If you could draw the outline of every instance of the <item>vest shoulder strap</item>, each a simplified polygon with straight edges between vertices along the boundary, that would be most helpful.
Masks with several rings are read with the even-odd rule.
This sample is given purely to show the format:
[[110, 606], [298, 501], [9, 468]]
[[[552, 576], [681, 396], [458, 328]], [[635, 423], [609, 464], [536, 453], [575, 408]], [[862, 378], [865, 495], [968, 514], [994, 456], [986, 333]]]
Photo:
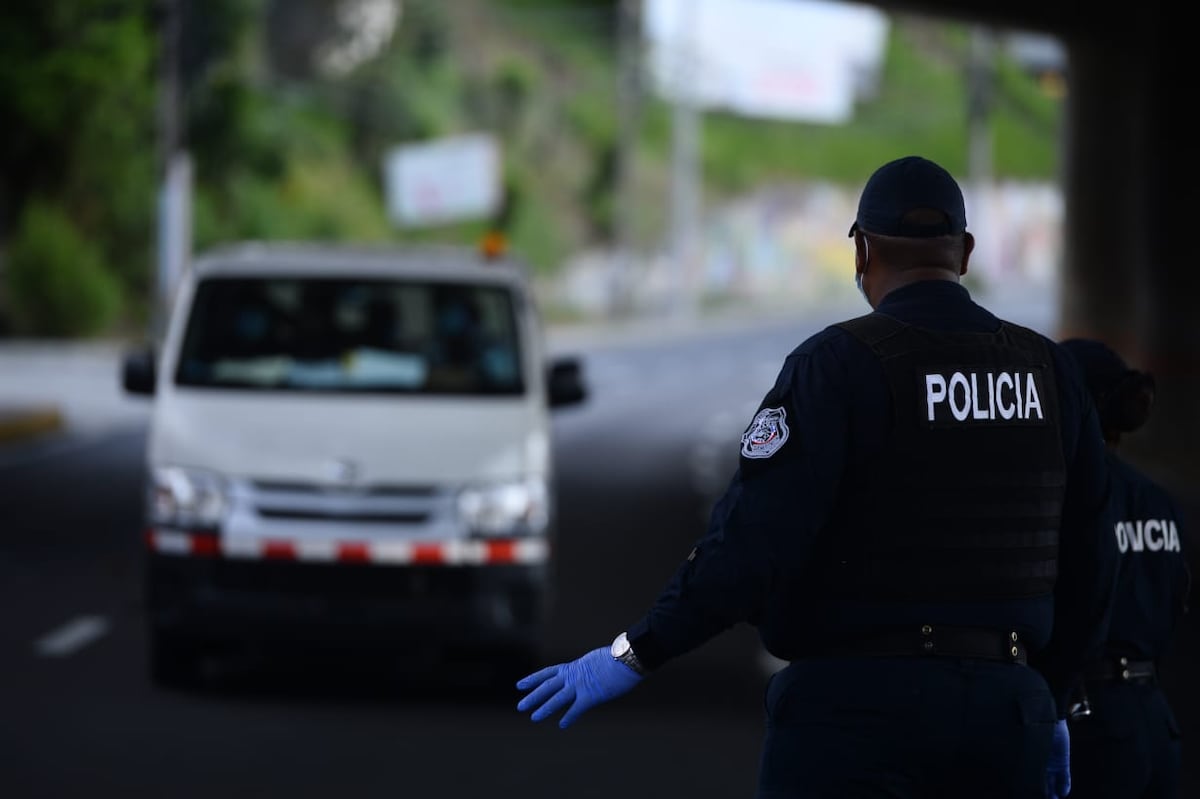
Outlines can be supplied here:
[[898, 352], [897, 347], [902, 347], [900, 334], [910, 326], [891, 316], [876, 311], [861, 316], [840, 322], [835, 325], [851, 334], [879, 356], [885, 358]]
[[885, 314], [875, 311], [861, 316], [839, 322], [835, 326], [845, 330], [872, 348], [877, 344], [906, 328], [906, 323]]

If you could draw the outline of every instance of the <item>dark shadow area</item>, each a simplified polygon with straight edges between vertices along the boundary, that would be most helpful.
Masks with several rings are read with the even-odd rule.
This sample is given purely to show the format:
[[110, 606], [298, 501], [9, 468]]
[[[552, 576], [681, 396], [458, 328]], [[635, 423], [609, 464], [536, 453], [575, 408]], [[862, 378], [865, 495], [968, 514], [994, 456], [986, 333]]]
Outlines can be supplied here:
[[191, 680], [157, 688], [198, 698], [244, 702], [281, 702], [300, 705], [359, 705], [363, 706], [464, 704], [476, 706], [516, 704], [517, 694], [514, 683], [528, 672], [515, 664], [473, 655], [433, 656], [369, 653], [280, 646], [255, 650], [226, 650], [210, 652], [199, 663]]

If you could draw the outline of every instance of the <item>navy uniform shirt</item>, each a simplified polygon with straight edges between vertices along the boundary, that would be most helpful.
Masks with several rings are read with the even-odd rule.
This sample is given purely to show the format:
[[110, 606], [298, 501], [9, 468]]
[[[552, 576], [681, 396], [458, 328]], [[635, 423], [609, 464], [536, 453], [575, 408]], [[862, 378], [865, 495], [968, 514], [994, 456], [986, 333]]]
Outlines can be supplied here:
[[1115, 454], [1110, 453], [1113, 485], [1112, 494], [1114, 533], [1120, 555], [1118, 586], [1105, 651], [1109, 656], [1143, 660], [1158, 660], [1168, 652], [1172, 636], [1187, 606], [1191, 575], [1180, 542], [1186, 539], [1185, 521], [1178, 505], [1166, 491], [1145, 474]]
[[[1102, 644], [1117, 570], [1108, 502], [1109, 477], [1097, 416], [1072, 358], [1048, 338], [1059, 390], [1063, 453], [1068, 475], [1062, 515], [1055, 594], [1029, 599], [933, 605], [912, 603], [822, 602], [818, 611], [808, 602], [769, 616], [788, 619], [787, 630], [770, 629], [765, 612], [778, 594], [772, 589], [813, 559], [814, 548], [834, 510], [840, 479], [849, 466], [877, 456], [888, 439], [892, 416], [890, 388], [878, 360], [862, 342], [833, 325], [807, 339], [789, 355], [761, 407], [785, 406], [788, 422], [787, 458], [756, 460], [748, 470], [744, 458], [722, 498], [714, 505], [708, 529], [645, 616], [629, 627], [629, 638], [638, 656], [650, 669], [693, 648], [741, 621], [756, 625], [767, 650], [788, 651], [780, 635], [837, 636], [884, 624], [915, 625], [926, 623], [1015, 629], [1022, 635], [1055, 693], [1062, 715], [1071, 681]], [[995, 332], [1001, 321], [974, 301], [958, 282], [932, 279], [890, 291], [876, 310], [910, 324], [932, 330]]]

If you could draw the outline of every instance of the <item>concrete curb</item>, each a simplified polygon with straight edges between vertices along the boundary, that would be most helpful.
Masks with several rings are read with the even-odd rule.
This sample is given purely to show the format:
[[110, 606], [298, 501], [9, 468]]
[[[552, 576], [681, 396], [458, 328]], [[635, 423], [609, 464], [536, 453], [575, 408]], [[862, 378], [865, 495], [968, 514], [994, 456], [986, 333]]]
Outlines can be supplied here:
[[62, 413], [54, 406], [33, 406], [27, 407], [0, 408], [0, 445], [34, 438], [61, 431], [65, 427]]

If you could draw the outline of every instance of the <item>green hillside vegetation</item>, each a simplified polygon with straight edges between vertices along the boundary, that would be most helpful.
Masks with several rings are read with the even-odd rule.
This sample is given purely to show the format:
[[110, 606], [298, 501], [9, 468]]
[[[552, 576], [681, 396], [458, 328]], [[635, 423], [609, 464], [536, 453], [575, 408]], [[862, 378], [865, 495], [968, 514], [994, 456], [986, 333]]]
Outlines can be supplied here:
[[[484, 221], [424, 230], [398, 230], [385, 216], [381, 167], [387, 150], [400, 143], [480, 130], [493, 131], [503, 142], [509, 206], [505, 221], [511, 244], [541, 275], [553, 274], [573, 251], [612, 242], [617, 168], [615, 3], [541, 0], [406, 0], [396, 33], [382, 51], [347, 73], [331, 75], [316, 68], [314, 31], [337, 30], [330, 4], [314, 0], [190, 0], [183, 68], [185, 138], [195, 166], [194, 235], [197, 250], [237, 239], [313, 239], [375, 242], [429, 240], [472, 242], [487, 228]], [[0, 150], [5, 167], [0, 204], [0, 334], [81, 336], [136, 329], [145, 323], [154, 266], [156, 35], [150, 22], [151, 0], [49, 0], [0, 10], [0, 113], [16, 121], [16, 133]], [[918, 151], [966, 174], [969, 31], [963, 26], [920, 17], [894, 17], [877, 93], [858, 106], [853, 124], [835, 127], [706, 114], [701, 151], [707, 202], [765, 185], [818, 179], [857, 185], [879, 162]], [[1045, 181], [1057, 175], [1062, 102], [1043, 93], [1036, 80], [997, 52], [989, 122], [996, 176]], [[649, 250], [660, 246], [665, 229], [671, 141], [671, 110], [647, 92], [641, 103], [635, 180], [636, 246]]]

